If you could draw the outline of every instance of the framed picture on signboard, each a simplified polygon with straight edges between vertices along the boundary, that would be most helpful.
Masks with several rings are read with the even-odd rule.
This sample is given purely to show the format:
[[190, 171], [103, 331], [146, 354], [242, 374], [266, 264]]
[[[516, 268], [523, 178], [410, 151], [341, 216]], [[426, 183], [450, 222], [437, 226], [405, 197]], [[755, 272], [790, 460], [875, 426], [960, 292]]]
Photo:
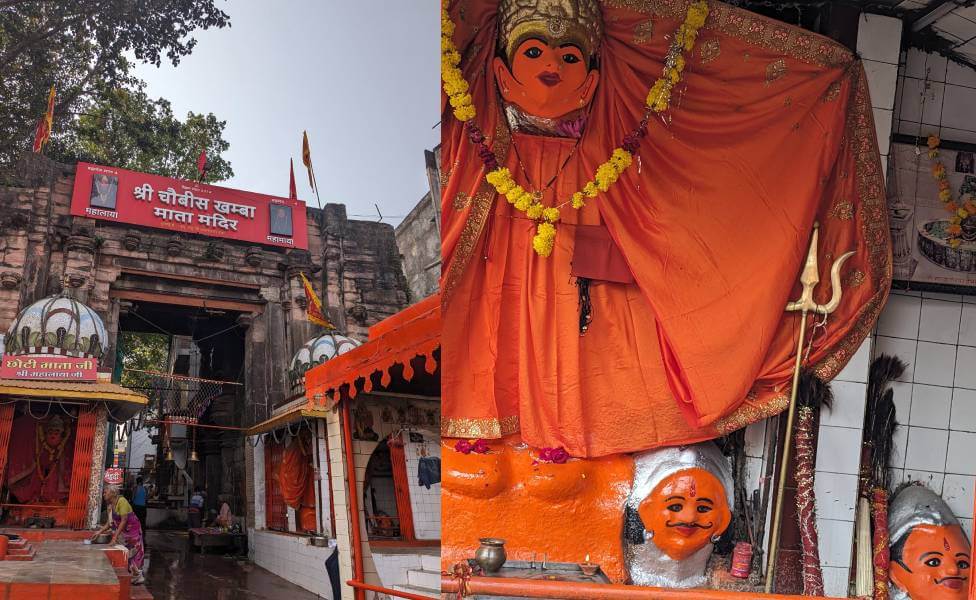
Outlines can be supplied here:
[[91, 207], [113, 210], [116, 209], [118, 185], [118, 176], [110, 175], [103, 173], [97, 173], [92, 175], [92, 187], [89, 202]]
[[974, 161], [974, 145], [941, 141], [937, 158], [930, 157], [926, 138], [905, 138], [899, 135], [891, 145], [887, 182], [888, 190], [887, 199], [893, 251], [893, 278], [903, 286], [969, 293], [976, 287], [976, 177]]
[[273, 235], [288, 236], [292, 236], [293, 232], [292, 215], [292, 210], [290, 206], [271, 203], [270, 205], [270, 233]]

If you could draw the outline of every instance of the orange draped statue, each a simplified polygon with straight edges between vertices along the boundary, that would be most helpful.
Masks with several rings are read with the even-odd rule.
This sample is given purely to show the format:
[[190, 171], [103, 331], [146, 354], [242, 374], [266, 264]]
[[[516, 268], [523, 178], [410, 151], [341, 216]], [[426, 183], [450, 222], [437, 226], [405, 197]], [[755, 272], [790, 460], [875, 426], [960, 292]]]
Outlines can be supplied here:
[[11, 494], [11, 501], [26, 504], [66, 504], [70, 493], [75, 440], [69, 418], [58, 415], [43, 420], [35, 418], [29, 414], [22, 414], [13, 419], [9, 449], [9, 462], [7, 470], [7, 486]]
[[277, 473], [277, 477], [285, 504], [296, 510], [298, 527], [300, 531], [316, 531], [315, 512], [315, 495], [314, 488], [315, 484], [314, 469], [311, 463], [310, 441], [307, 436], [300, 435], [293, 438], [291, 443], [284, 451], [281, 464]]
[[[834, 259], [850, 249], [857, 253], [842, 267], [843, 301], [822, 328], [816, 328], [808, 361], [823, 380], [833, 378], [852, 356], [877, 319], [890, 285], [890, 250], [882, 174], [864, 70], [851, 51], [822, 36], [716, 2], [709, 2], [710, 10], [666, 113], [652, 115], [634, 160], [617, 183], [579, 210], [564, 206], [551, 257], [540, 257], [531, 248], [535, 225], [484, 182], [486, 168], [464, 126], [445, 103], [442, 127], [443, 201], [443, 433], [445, 437], [498, 438], [517, 432], [532, 447], [563, 447], [574, 457], [596, 457], [711, 439], [782, 411], [787, 405], [799, 317], [783, 310], [799, 293], [798, 278], [815, 221], [820, 223], [821, 303], [831, 296], [828, 271]], [[643, 118], [647, 90], [662, 73], [664, 55], [690, 3], [677, 0], [602, 0], [602, 36], [574, 123], [563, 135], [540, 134], [531, 118], [513, 119], [509, 77], [496, 58], [511, 50], [499, 47], [498, 0], [459, 0], [449, 5], [463, 72], [478, 114], [474, 119], [497, 160], [527, 189], [541, 189], [544, 206], [560, 204], [578, 191]], [[582, 336], [575, 268], [596, 258], [609, 277], [593, 279], [588, 290], [593, 320]]]

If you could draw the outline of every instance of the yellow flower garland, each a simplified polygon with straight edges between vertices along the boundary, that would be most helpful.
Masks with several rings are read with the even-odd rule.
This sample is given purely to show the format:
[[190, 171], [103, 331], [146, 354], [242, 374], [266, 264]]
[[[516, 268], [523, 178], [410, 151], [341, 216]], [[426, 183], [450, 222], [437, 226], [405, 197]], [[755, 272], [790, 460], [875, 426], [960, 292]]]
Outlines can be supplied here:
[[949, 245], [954, 248], [961, 246], [962, 222], [969, 217], [976, 214], [976, 199], [972, 195], [960, 205], [958, 201], [952, 198], [951, 186], [949, 182], [945, 165], [938, 159], [941, 140], [934, 134], [928, 137], [927, 144], [929, 149], [928, 156], [934, 162], [931, 171], [939, 187], [939, 198], [946, 210], [952, 215], [949, 219], [950, 224], [945, 231], [949, 234]]
[[[585, 206], [586, 198], [594, 198], [601, 192], [606, 192], [632, 163], [632, 152], [619, 146], [612, 153], [611, 157], [597, 168], [594, 178], [572, 195], [569, 201], [553, 207], [546, 207], [541, 202], [541, 193], [531, 194], [515, 181], [508, 168], [498, 167], [486, 173], [485, 179], [518, 210], [537, 223], [533, 246], [537, 254], [544, 257], [550, 256], [554, 246], [556, 231], [555, 223], [560, 219], [560, 208], [567, 203], [577, 210]], [[690, 4], [684, 21], [675, 33], [673, 42], [665, 59], [664, 73], [650, 89], [646, 101], [647, 111], [662, 112], [669, 108], [672, 90], [680, 81], [686, 62], [682, 52], [693, 49], [700, 28], [704, 25], [709, 10], [706, 0], [696, 0]], [[443, 89], [447, 95], [455, 117], [462, 122], [470, 121], [476, 114], [467, 82], [459, 67], [461, 57], [453, 41], [455, 26], [447, 10], [450, 0], [443, 0], [441, 39]]]

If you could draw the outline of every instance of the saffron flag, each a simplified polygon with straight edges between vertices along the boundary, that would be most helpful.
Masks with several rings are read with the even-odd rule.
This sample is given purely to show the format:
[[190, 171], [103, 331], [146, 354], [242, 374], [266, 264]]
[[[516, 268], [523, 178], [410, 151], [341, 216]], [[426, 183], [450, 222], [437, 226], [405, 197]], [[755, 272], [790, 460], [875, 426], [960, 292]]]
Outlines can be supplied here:
[[295, 178], [293, 164], [293, 159], [290, 159], [290, 172], [289, 195], [289, 199], [297, 199], [297, 195]]
[[309, 321], [327, 328], [334, 331], [335, 326], [326, 318], [322, 310], [322, 305], [311, 284], [302, 272], [301, 277], [307, 301], [307, 305], [306, 314]]
[[310, 186], [314, 189], [315, 185], [312, 168], [309, 143], [307, 133], [308, 132], [304, 130], [303, 135], [302, 160], [307, 169]]
[[49, 93], [46, 113], [39, 119], [36, 128], [33, 146], [33, 153], [39, 153], [42, 151], [45, 144], [49, 141], [53, 124], [53, 116], [55, 96], [55, 86], [52, 84]]
[[202, 181], [206, 171], [207, 163], [207, 158], [206, 151], [207, 150], [203, 149], [198, 157], [197, 166], [200, 181]]

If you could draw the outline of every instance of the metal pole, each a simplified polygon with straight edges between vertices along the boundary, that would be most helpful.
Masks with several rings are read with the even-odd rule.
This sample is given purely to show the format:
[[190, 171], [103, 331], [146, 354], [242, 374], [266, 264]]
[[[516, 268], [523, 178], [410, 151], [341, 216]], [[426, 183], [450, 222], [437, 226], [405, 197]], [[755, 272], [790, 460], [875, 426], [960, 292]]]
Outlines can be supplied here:
[[770, 594], [773, 590], [775, 579], [775, 568], [778, 552], [784, 495], [792, 441], [792, 432], [795, 415], [795, 409], [805, 333], [808, 311], [802, 310], [800, 317], [800, 326], [793, 377], [782, 452], [776, 499], [774, 507], [772, 527], [766, 572], [765, 593]]

